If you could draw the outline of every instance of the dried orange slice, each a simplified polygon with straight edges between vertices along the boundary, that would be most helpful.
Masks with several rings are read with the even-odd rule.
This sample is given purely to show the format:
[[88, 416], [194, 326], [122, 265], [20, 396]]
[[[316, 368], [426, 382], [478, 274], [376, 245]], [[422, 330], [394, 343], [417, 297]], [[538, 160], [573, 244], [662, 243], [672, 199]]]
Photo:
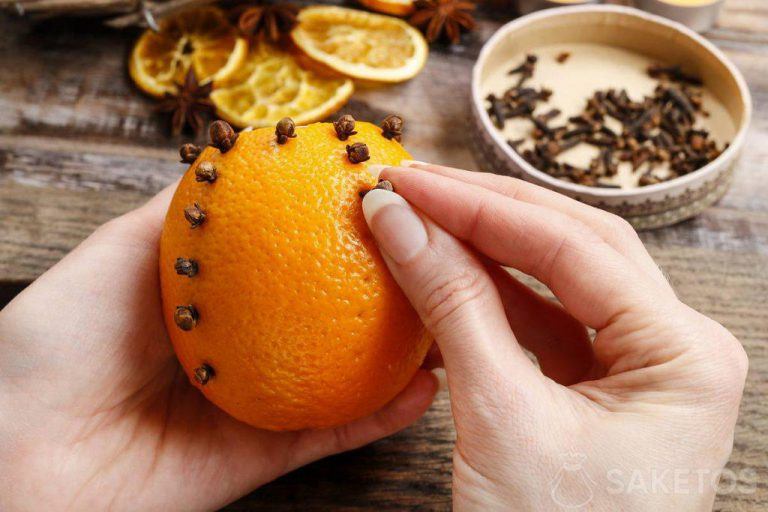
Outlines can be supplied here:
[[291, 32], [292, 40], [309, 58], [323, 66], [345, 76], [371, 82], [400, 82], [412, 78], [424, 67], [428, 53], [428, 46], [420, 32], [404, 21], [393, 17], [333, 6], [314, 6], [303, 9], [298, 16], [299, 23]]
[[415, 8], [413, 0], [358, 0], [360, 4], [369, 9], [382, 13], [397, 16], [406, 16], [412, 13]]
[[145, 31], [134, 46], [129, 63], [129, 72], [138, 87], [148, 94], [159, 97], [167, 93], [172, 94], [177, 92], [189, 69], [193, 69], [198, 82], [203, 83], [224, 79], [237, 69], [247, 54], [248, 41], [239, 37], [236, 28], [229, 23], [223, 11], [214, 7], [204, 7], [184, 11], [161, 20], [158, 33], [149, 30]]
[[351, 80], [344, 78], [326, 78], [301, 67], [291, 54], [265, 41], [252, 44], [245, 61], [229, 78], [219, 83], [210, 96], [220, 117], [240, 127], [260, 127], [274, 125], [283, 117], [290, 117], [298, 124], [307, 124], [326, 118], [344, 105], [352, 94], [354, 88]]

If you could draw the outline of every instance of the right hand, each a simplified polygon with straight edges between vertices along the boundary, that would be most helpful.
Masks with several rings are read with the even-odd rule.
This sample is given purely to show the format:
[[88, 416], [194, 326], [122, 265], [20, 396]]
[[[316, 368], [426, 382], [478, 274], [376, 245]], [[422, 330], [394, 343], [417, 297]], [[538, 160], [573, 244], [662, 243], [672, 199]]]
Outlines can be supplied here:
[[[710, 510], [715, 496], [715, 479], [728, 459], [747, 368], [747, 358], [739, 342], [725, 328], [681, 303], [629, 224], [619, 218], [520, 180], [412, 162], [408, 168], [383, 168], [380, 177], [390, 181], [398, 194], [379, 189], [366, 194], [363, 205], [367, 220], [392, 273], [435, 338], [444, 361], [457, 435], [453, 479], [454, 503], [456, 510], [547, 510], [588, 505], [590, 510]], [[545, 283], [563, 305], [545, 299], [509, 275], [501, 265], [517, 269]], [[521, 347], [527, 348], [537, 357], [541, 370], [530, 361]], [[567, 466], [569, 453], [583, 457], [575, 466]], [[639, 475], [647, 485], [633, 487], [629, 479]], [[659, 486], [648, 488], [654, 474], [662, 478]], [[597, 331], [593, 343], [586, 327]]]

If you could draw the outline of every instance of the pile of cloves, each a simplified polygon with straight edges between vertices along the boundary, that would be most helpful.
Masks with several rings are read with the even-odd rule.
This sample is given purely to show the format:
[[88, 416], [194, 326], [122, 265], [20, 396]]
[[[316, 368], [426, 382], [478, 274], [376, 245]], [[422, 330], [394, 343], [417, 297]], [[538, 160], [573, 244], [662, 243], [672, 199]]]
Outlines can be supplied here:
[[[586, 102], [584, 110], [578, 115], [570, 117], [562, 124], [553, 126], [553, 121], [561, 115], [560, 109], [553, 109], [537, 115], [536, 110], [540, 103], [547, 103], [552, 93], [549, 89], [526, 87], [524, 83], [534, 75], [537, 57], [529, 54], [522, 63], [511, 70], [509, 75], [520, 75], [516, 85], [507, 90], [501, 98], [491, 94], [487, 97], [489, 115], [498, 129], [503, 129], [507, 118], [527, 118], [532, 124], [529, 141], [533, 143], [533, 149], [520, 150], [526, 139], [510, 140], [509, 145], [534, 167], [557, 178], [589, 186], [616, 188], [620, 186], [603, 180], [617, 175], [619, 162], [630, 162], [634, 173], [639, 173], [638, 186], [644, 186], [662, 182], [693, 172], [717, 158], [725, 148], [719, 148], [708, 132], [694, 126], [698, 116], [708, 117], [708, 113], [702, 109], [701, 79], [685, 73], [679, 66], [651, 65], [647, 70], [648, 75], [660, 81], [653, 94], [638, 101], [631, 100], [626, 90], [609, 89], [596, 91]], [[598, 148], [599, 153], [585, 169], [558, 161], [558, 155], [581, 144], [587, 144]], [[606, 122], [610, 117], [621, 125], [620, 131], [610, 128]], [[655, 172], [663, 166], [669, 169], [663, 176]]]

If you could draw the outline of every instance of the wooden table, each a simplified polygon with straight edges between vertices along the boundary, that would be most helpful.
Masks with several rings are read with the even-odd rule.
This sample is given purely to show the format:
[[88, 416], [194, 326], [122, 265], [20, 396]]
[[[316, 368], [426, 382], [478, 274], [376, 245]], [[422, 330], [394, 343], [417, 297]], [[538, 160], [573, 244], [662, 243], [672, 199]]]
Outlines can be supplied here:
[[[50, 21], [36, 27], [24, 21], [0, 18], [0, 301], [5, 300], [49, 268], [101, 223], [138, 205], [182, 173], [176, 150], [182, 139], [169, 137], [166, 122], [152, 113], [152, 102], [134, 90], [126, 73], [126, 57], [137, 31], [113, 31], [86, 20]], [[721, 494], [716, 509], [725, 511], [764, 510], [768, 507], [768, 189], [768, 4], [763, 0], [728, 0], [718, 27], [707, 34], [742, 70], [752, 90], [756, 113], [731, 191], [720, 202], [692, 221], [642, 235], [652, 254], [667, 272], [683, 300], [726, 325], [741, 340], [750, 355], [751, 367], [729, 469], [753, 469], [758, 483], [753, 494]], [[446, 395], [441, 394], [428, 414], [417, 424], [399, 435], [354, 452], [318, 462], [268, 485], [228, 507], [232, 510], [424, 509], [445, 511], [450, 506], [451, 456], [454, 434]], [[403, 85], [357, 91], [346, 110], [361, 119], [380, 119], [394, 107], [408, 115], [407, 145], [417, 158], [468, 168], [476, 166], [467, 144], [469, 71], [482, 44], [510, 15], [484, 11], [477, 30], [466, 38], [464, 47], [435, 47], [423, 74]]]

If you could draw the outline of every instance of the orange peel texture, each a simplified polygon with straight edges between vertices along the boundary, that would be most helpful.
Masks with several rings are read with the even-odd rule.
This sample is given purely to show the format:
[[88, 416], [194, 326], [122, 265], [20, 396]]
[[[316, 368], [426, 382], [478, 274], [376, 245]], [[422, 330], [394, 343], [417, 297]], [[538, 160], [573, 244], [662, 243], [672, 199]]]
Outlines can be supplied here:
[[[214, 403], [232, 416], [255, 427], [273, 430], [293, 430], [336, 426], [373, 413], [399, 394], [420, 366], [431, 341], [418, 316], [386, 268], [362, 215], [360, 193], [372, 188], [376, 181], [365, 169], [370, 164], [396, 165], [411, 157], [396, 140], [385, 139], [379, 127], [357, 121], [356, 134], [341, 142], [330, 122], [295, 128], [295, 137], [278, 144], [274, 127], [240, 133], [232, 149], [224, 153], [213, 147], [204, 148], [182, 179], [171, 202], [161, 239], [160, 272], [165, 320], [175, 351], [190, 380]], [[367, 144], [371, 160], [351, 164], [345, 146], [358, 142]], [[197, 204], [205, 217], [194, 229], [184, 210]], [[215, 169], [215, 178], [211, 180], [211, 164]], [[202, 164], [206, 172], [195, 173]]]

